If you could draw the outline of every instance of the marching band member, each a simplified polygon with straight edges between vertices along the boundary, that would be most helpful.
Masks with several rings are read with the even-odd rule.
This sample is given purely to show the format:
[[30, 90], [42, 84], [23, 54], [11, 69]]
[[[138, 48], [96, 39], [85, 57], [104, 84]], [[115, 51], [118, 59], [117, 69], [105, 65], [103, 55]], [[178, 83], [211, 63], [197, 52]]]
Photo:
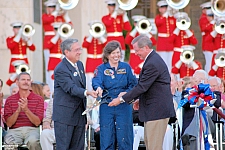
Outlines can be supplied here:
[[[175, 67], [173, 67], [171, 72], [174, 74], [180, 74], [180, 78], [182, 78], [186, 76], [192, 76], [196, 70], [202, 69], [201, 68], [201, 66], [200, 62], [196, 61], [194, 61], [194, 60], [189, 63], [185, 63], [181, 61], [183, 60], [179, 60], [174, 66]], [[187, 50], [191, 52], [194, 52], [192, 51], [196, 48], [193, 46], [189, 45], [185, 45], [181, 47], [182, 51]]]
[[[146, 18], [145, 16], [138, 15], [134, 15], [133, 17], [132, 15], [133, 22], [134, 20], [134, 25], [135, 27], [131, 32], [127, 33], [125, 40], [125, 42], [128, 46], [129, 44], [130, 49], [130, 53], [129, 64], [131, 65], [132, 69], [133, 70], [135, 75], [138, 77], [138, 76], [140, 73], [140, 71], [142, 67], [143, 60], [140, 59], [139, 56], [136, 55], [134, 50], [133, 49], [133, 45], [132, 47], [131, 41], [140, 34], [138, 31], [136, 26], [138, 22], [139, 21], [143, 19], [147, 19]], [[152, 35], [151, 33], [146, 33], [146, 34], [150, 39], [152, 41], [152, 45], [156, 45], [156, 40]]]
[[[48, 84], [51, 80], [50, 75], [48, 75], [47, 67], [48, 68], [49, 55], [50, 53], [48, 47], [48, 43], [55, 35], [54, 29], [52, 25], [52, 23], [57, 22], [64, 22], [72, 24], [71, 20], [68, 14], [68, 12], [63, 10], [63, 13], [59, 13], [62, 11], [56, 1], [52, 0], [49, 0], [44, 3], [46, 7], [46, 14], [45, 12], [42, 16], [42, 21], [44, 32], [43, 48], [44, 52], [45, 67], [46, 81]], [[52, 90], [51, 92], [53, 92]]]
[[21, 22], [15, 22], [10, 25], [13, 27], [14, 36], [11, 36], [6, 39], [8, 49], [10, 50], [11, 54], [11, 58], [10, 65], [9, 69], [10, 77], [7, 81], [6, 84], [10, 86], [11, 84], [15, 82], [17, 76], [16, 72], [15, 67], [13, 64], [19, 61], [24, 63], [29, 64], [28, 62], [27, 55], [27, 48], [29, 48], [29, 50], [33, 51], [35, 50], [35, 46], [31, 40], [31, 38], [29, 37], [25, 37], [22, 35], [23, 29], [22, 27], [23, 23]]
[[159, 13], [155, 18], [155, 23], [158, 31], [157, 48], [157, 52], [163, 59], [167, 65], [167, 66], [170, 72], [171, 69], [172, 58], [173, 50], [173, 43], [169, 40], [171, 40], [172, 33], [176, 27], [176, 20], [173, 16], [169, 16], [169, 14], [167, 10], [168, 5], [166, 1], [164, 0], [162, 0], [158, 2], [157, 5], [159, 8], [160, 15]]
[[202, 50], [205, 57], [205, 63], [206, 61], [205, 68], [204, 66], [206, 72], [210, 72], [209, 71], [211, 67], [211, 63], [213, 52], [214, 49], [215, 51], [214, 43], [212, 42], [206, 42], [206, 38], [210, 33], [213, 29], [214, 22], [213, 17], [214, 15], [211, 9], [211, 2], [206, 2], [199, 6], [202, 8], [202, 14], [199, 20], [199, 23], [200, 29], [202, 33]]
[[[85, 71], [86, 71], [86, 78], [87, 88], [88, 90], [92, 90], [92, 86], [91, 85], [92, 79], [94, 75], [94, 71], [97, 67], [98, 66], [103, 63], [102, 59], [102, 55], [103, 49], [105, 45], [107, 40], [106, 39], [104, 36], [102, 36], [98, 38], [93, 37], [93, 35], [89, 34], [90, 35], [85, 37], [83, 42], [82, 47], [87, 49], [87, 55]], [[93, 21], [88, 24], [90, 27], [95, 23], [99, 23], [99, 21]]]
[[48, 42], [46, 46], [49, 50], [50, 52], [48, 64], [48, 66], [47, 68], [49, 77], [48, 78], [52, 80], [47, 81], [50, 83], [46, 83], [49, 85], [51, 91], [54, 91], [54, 78], [53, 73], [55, 68], [60, 61], [61, 63], [61, 60], [63, 56], [61, 50], [60, 45], [63, 40], [60, 36], [58, 32], [57, 31], [60, 26], [63, 23], [58, 22], [54, 22], [52, 25], [55, 30], [55, 36], [51, 38]]
[[129, 31], [133, 30], [130, 24], [129, 19], [126, 12], [124, 12], [121, 14], [118, 13], [118, 6], [116, 6], [116, 0], [107, 0], [104, 2], [106, 2], [108, 6], [109, 14], [105, 16], [102, 17], [102, 21], [104, 24], [106, 28], [107, 34], [107, 42], [114, 40], [116, 40], [120, 42], [122, 49], [122, 54], [121, 61], [124, 61], [125, 53], [125, 43], [122, 31], [124, 30]]
[[[177, 26], [173, 33], [173, 38], [174, 36], [173, 42], [174, 46], [174, 50], [172, 58], [172, 66], [174, 66], [180, 59], [180, 55], [182, 51], [181, 47], [184, 45], [196, 45], [198, 41], [197, 40], [193, 33], [194, 32], [189, 29], [184, 30], [180, 30]], [[188, 18], [188, 14], [184, 12], [179, 12], [174, 15], [174, 16], [176, 19], [183, 18]]]

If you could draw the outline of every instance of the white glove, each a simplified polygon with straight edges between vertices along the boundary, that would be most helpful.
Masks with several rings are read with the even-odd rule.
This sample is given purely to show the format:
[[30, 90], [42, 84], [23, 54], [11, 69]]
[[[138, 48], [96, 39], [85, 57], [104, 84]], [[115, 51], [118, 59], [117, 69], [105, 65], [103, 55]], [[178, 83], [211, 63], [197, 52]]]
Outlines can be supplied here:
[[21, 27], [18, 32], [16, 36], [15, 36], [13, 40], [18, 43], [20, 40], [22, 35], [23, 27]]
[[168, 18], [168, 14], [169, 16], [168, 12], [165, 12], [162, 16], [166, 18]]
[[127, 13], [126, 11], [123, 15], [123, 21], [125, 22], [129, 22], [129, 19], [127, 15]]
[[87, 42], [91, 43], [91, 42], [93, 38], [94, 37], [90, 34], [86, 39]]
[[182, 63], [182, 61], [180, 59], [175, 65], [175, 67], [179, 69], [181, 67]]
[[63, 17], [66, 23], [67, 21], [67, 23], [71, 22], [71, 20], [69, 16], [68, 11], [65, 11], [65, 13]]
[[53, 15], [55, 18], [57, 16], [61, 8], [60, 8], [59, 4], [57, 4], [55, 9], [56, 10], [52, 12], [51, 15]]
[[199, 67], [195, 61], [192, 61], [190, 64], [195, 71], [198, 67]]
[[178, 37], [180, 30], [181, 29], [176, 28], [173, 32], [173, 34], [177, 35]]
[[189, 39], [193, 34], [189, 29], [188, 29], [184, 31], [186, 32], [187, 35]]
[[214, 30], [210, 33], [213, 38], [215, 38], [217, 36], [217, 32]]
[[11, 81], [15, 81], [18, 75], [16, 74], [18, 73], [13, 73], [12, 75], [11, 73], [10, 79]]
[[114, 11], [111, 15], [112, 18], [116, 19], [117, 17], [117, 11]]
[[99, 40], [102, 44], [106, 42], [107, 41], [105, 37], [103, 36], [102, 35], [99, 39]]
[[214, 25], [215, 24], [215, 20], [211, 20], [213, 21], [210, 21], [210, 24]]
[[136, 27], [130, 32], [130, 36], [135, 37], [135, 36], [137, 32], [137, 28]]
[[55, 36], [51, 39], [51, 42], [54, 44], [56, 44], [60, 36], [58, 32], [57, 32]]
[[27, 42], [27, 46], [31, 46], [33, 43], [31, 39], [28, 39]]
[[219, 66], [215, 65], [211, 68], [215, 71], [217, 71], [218, 67]]

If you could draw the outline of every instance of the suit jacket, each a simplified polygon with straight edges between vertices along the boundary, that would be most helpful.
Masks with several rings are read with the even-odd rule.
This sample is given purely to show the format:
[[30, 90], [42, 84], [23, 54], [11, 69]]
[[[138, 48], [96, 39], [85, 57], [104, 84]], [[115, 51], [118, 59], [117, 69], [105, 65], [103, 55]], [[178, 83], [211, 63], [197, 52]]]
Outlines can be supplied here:
[[84, 68], [82, 62], [80, 61], [77, 62], [77, 66], [78, 66], [81, 77], [81, 79], [76, 69], [70, 64], [66, 58], [64, 58], [57, 66], [54, 71], [54, 91], [53, 112], [53, 120], [59, 122], [69, 125], [74, 125], [74, 126], [78, 125], [82, 126], [86, 124], [86, 115], [82, 116], [82, 112], [85, 110], [86, 106], [86, 98], [84, 94], [86, 87], [86, 83], [85, 79]]
[[144, 122], [162, 119], [166, 118], [173, 117], [175, 116], [175, 112], [173, 104], [173, 100], [171, 91], [170, 86], [170, 75], [168, 71], [168, 69], [165, 63], [159, 55], [153, 50], [149, 55], [146, 60], [141, 71], [139, 78], [138, 83], [133, 89], [123, 96], [123, 98], [126, 102], [130, 103], [134, 101], [134, 99], [138, 98], [139, 96], [139, 117], [140, 121]]

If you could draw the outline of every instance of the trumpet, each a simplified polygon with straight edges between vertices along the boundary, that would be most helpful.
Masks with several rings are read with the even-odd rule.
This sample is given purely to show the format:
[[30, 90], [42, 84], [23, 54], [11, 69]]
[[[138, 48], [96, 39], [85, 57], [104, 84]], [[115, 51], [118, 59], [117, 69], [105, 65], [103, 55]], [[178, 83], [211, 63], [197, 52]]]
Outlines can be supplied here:
[[28, 64], [24, 63], [22, 63], [20, 64], [14, 67], [16, 67], [16, 73], [19, 74], [22, 72], [26, 72], [30, 74], [31, 73], [30, 66], [29, 68]]
[[216, 65], [220, 67], [224, 67], [225, 65], [225, 53], [220, 53], [216, 54], [216, 55], [214, 60]]
[[189, 17], [179, 17], [178, 19], [177, 17], [176, 24], [177, 28], [181, 30], [185, 30], [189, 29], [191, 25], [191, 21]]
[[169, 6], [173, 8], [174, 9], [182, 9], [186, 7], [190, 1], [191, 0], [166, 0]]
[[123, 10], [130, 10], [134, 8], [138, 3], [138, 0], [117, 0], [119, 7], [120, 8]]
[[216, 32], [220, 34], [224, 34], [225, 32], [225, 20], [217, 20], [215, 23], [215, 28]]
[[106, 32], [106, 30], [104, 24], [100, 22], [95, 22], [97, 23], [93, 23], [90, 28], [89, 31], [89, 32], [94, 38], [98, 38], [103, 36]]
[[225, 0], [211, 0], [211, 5], [212, 7], [211, 8], [213, 12], [216, 16], [224, 16], [225, 14]]
[[152, 26], [149, 20], [147, 19], [140, 19], [142, 20], [138, 21], [137, 26], [137, 30], [139, 33], [140, 34], [145, 34], [150, 32], [152, 28]]
[[23, 25], [22, 31], [23, 29], [22, 34], [25, 38], [26, 37], [32, 37], [34, 35], [35, 31], [34, 27], [30, 24], [27, 24]]
[[184, 63], [186, 64], [190, 64], [194, 59], [194, 52], [190, 50], [183, 50], [183, 51], [180, 56], [180, 60]]
[[68, 23], [64, 23], [62, 24], [61, 24], [57, 31], [58, 31], [59, 35], [64, 38], [68, 38], [73, 35], [74, 31], [73, 27]]
[[80, 0], [58, 0], [58, 4], [59, 3], [61, 8], [64, 10], [70, 10], [77, 6], [77, 5], [79, 1]]

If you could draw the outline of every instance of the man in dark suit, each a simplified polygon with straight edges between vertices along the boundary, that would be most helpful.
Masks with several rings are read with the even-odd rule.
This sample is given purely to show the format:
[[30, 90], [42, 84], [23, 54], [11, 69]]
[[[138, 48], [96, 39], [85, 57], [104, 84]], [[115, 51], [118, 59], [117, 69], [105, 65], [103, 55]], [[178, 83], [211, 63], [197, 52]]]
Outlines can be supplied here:
[[122, 102], [132, 103], [135, 99], [139, 97], [139, 101], [135, 101], [134, 105], [134, 109], [139, 109], [139, 117], [140, 121], [144, 122], [145, 142], [147, 150], [162, 150], [163, 141], [168, 122], [170, 117], [175, 117], [175, 112], [173, 104], [173, 100], [170, 87], [170, 75], [167, 67], [165, 63], [162, 59], [152, 48], [152, 43], [149, 38], [145, 35], [140, 35], [135, 38], [132, 42], [135, 52], [140, 58], [144, 60], [144, 64], [139, 77], [138, 84], [130, 91], [124, 95], [113, 100], [108, 106], [115, 106]]
[[77, 39], [67, 39], [61, 43], [61, 47], [62, 53], [66, 56], [57, 66], [54, 71], [54, 91], [53, 114], [53, 118], [55, 127], [56, 145], [56, 150], [84, 150], [85, 140], [85, 132], [86, 116], [82, 114], [86, 107], [86, 96], [90, 95], [96, 98], [98, 94], [94, 91], [86, 91], [86, 84], [83, 63], [79, 61], [82, 49], [79, 44]]

